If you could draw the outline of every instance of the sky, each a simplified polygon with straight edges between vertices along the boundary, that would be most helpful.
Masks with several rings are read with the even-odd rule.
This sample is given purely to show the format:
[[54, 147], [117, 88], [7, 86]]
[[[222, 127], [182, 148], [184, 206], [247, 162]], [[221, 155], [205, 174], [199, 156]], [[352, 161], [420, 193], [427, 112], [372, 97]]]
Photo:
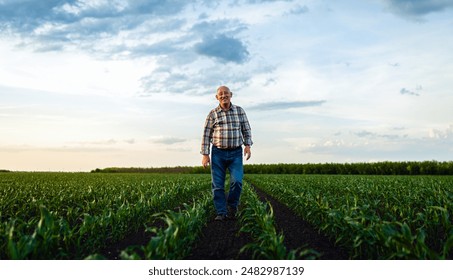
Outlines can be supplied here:
[[0, 169], [27, 171], [89, 171], [96, 168], [125, 167], [201, 166], [200, 146], [204, 122], [209, 111], [219, 105], [214, 95], [218, 86], [227, 84], [233, 93], [232, 103], [244, 107], [251, 125], [253, 140], [251, 164], [297, 163], [453, 160], [453, 0], [296, 1], [246, 0], [217, 1], [153, 0], [0, 0]]

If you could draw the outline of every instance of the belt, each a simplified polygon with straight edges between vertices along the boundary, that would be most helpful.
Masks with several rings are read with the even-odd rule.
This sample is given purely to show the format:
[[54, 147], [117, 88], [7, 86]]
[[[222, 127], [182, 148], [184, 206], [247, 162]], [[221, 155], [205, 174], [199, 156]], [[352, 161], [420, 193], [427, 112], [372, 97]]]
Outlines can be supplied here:
[[216, 146], [212, 146], [214, 147], [221, 150], [228, 151], [235, 150], [241, 148], [241, 146], [230, 148], [220, 148]]

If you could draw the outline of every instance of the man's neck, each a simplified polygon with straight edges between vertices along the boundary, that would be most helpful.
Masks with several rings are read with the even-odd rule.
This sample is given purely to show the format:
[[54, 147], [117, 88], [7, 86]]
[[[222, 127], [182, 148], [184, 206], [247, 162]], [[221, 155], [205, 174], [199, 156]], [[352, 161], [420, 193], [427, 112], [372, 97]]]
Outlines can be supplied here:
[[231, 102], [226, 105], [220, 104], [221, 109], [225, 111], [229, 110], [231, 107]]

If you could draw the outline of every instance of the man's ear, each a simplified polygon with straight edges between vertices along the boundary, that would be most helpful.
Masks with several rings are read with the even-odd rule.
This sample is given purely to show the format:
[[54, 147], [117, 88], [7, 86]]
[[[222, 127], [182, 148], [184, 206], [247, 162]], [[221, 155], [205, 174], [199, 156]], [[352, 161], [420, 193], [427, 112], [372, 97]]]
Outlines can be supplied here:
[[232, 96], [233, 96], [233, 92], [230, 91], [231, 95]]

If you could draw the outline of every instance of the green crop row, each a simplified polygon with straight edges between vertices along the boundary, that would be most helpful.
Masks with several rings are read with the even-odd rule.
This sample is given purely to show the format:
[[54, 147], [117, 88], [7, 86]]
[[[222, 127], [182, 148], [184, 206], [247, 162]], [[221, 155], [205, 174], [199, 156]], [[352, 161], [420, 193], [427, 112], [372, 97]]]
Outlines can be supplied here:
[[201, 191], [210, 190], [210, 176], [196, 175], [118, 174], [56, 173], [6, 173], [0, 175], [0, 259], [80, 259], [97, 252], [105, 246], [122, 239], [130, 233], [136, 231], [152, 221], [153, 214], [177, 207], [188, 201]]
[[268, 202], [262, 202], [249, 184], [245, 183], [244, 185], [242, 199], [244, 201], [244, 205], [241, 209], [240, 214], [240, 219], [241, 227], [240, 231], [249, 233], [254, 241], [241, 248], [241, 252], [248, 250], [252, 252], [252, 257], [255, 259], [283, 260], [288, 259], [316, 259], [319, 255], [317, 252], [311, 249], [304, 249], [300, 248], [289, 250], [284, 246], [284, 233], [277, 233], [272, 205]]
[[156, 235], [144, 246], [131, 246], [122, 251], [120, 255], [122, 259], [133, 260], [139, 260], [143, 258], [148, 260], [155, 259], [168, 259], [172, 260], [179, 259], [183, 259], [189, 254], [192, 246], [198, 238], [203, 226], [205, 226], [209, 217], [212, 216], [213, 212], [211, 197], [207, 191], [201, 197], [191, 205], [184, 204], [184, 209], [177, 211], [168, 210], [155, 215], [166, 223], [166, 227], [157, 227], [147, 228]]
[[452, 214], [453, 204], [453, 177], [423, 176], [418, 177], [404, 176], [349, 176], [301, 175], [247, 175], [247, 179], [291, 208], [304, 219], [311, 223], [341, 246], [350, 251], [350, 259], [440, 259], [451, 258], [453, 254], [453, 218]]

